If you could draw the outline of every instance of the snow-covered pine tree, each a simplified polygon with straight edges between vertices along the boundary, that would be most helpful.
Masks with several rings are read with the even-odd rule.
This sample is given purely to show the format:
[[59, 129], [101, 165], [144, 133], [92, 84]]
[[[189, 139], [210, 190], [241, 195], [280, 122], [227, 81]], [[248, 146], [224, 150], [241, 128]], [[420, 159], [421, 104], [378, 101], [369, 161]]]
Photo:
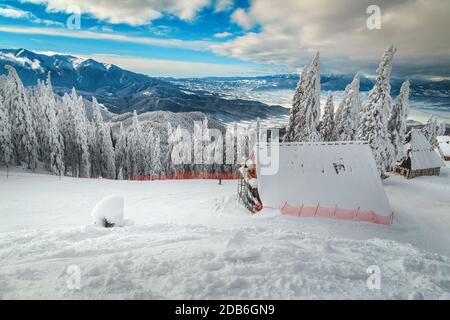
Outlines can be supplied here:
[[320, 118], [320, 62], [319, 53], [318, 51], [313, 60], [309, 66], [305, 66], [303, 71], [294, 96], [293, 105], [290, 118], [288, 125], [286, 134], [283, 140], [285, 142], [318, 141], [320, 140], [318, 129]]
[[124, 176], [124, 169], [122, 169], [126, 167], [126, 156], [127, 150], [126, 139], [126, 135], [124, 130], [123, 123], [121, 122], [118, 136], [117, 141], [115, 147], [115, 165], [117, 173], [117, 177], [118, 177], [120, 172], [122, 172], [122, 180]]
[[116, 179], [115, 157], [113, 144], [112, 139], [112, 134], [111, 123], [105, 123], [103, 127], [105, 132], [104, 137], [104, 159], [103, 157], [106, 172], [106, 176], [110, 179]]
[[95, 97], [92, 97], [92, 103], [93, 117], [92, 122], [94, 141], [94, 145], [96, 145], [96, 150], [94, 150], [93, 161], [95, 165], [93, 173], [97, 176], [99, 176], [111, 179], [115, 179], [116, 175], [115, 168], [115, 157], [112, 142], [109, 124], [105, 124], [102, 117], [100, 107]]
[[73, 139], [72, 138], [70, 127], [71, 123], [70, 114], [69, 116], [71, 100], [69, 94], [65, 93], [62, 98], [56, 114], [59, 130], [62, 137], [62, 142], [61, 144], [63, 148], [64, 154], [64, 158], [63, 156], [64, 162], [65, 170], [64, 174], [67, 174], [70, 166], [72, 162], [71, 159], [72, 155], [71, 152], [70, 145]]
[[210, 134], [208, 126], [208, 119], [205, 117], [202, 123], [202, 142], [203, 164], [203, 171], [204, 173], [209, 172], [213, 172], [214, 161], [213, 144], [211, 140]]
[[3, 98], [0, 94], [0, 161], [7, 165], [11, 163], [12, 158], [13, 154], [13, 147], [11, 139], [11, 125], [9, 119], [8, 110], [3, 102]]
[[141, 127], [138, 119], [137, 112], [134, 110], [131, 130], [128, 134], [129, 138], [127, 142], [127, 171], [130, 178], [141, 175], [144, 169], [144, 144]]
[[17, 164], [20, 164], [23, 160], [27, 165], [28, 169], [34, 170], [37, 166], [38, 158], [38, 145], [34, 127], [33, 120], [27, 94], [25, 89], [15, 69], [10, 66], [6, 66], [8, 73], [6, 80], [4, 102], [8, 112], [12, 130], [11, 134], [14, 154], [14, 159]]
[[40, 131], [41, 139], [41, 153], [46, 169], [57, 175], [64, 175], [64, 151], [61, 144], [62, 138], [58, 126], [56, 115], [56, 100], [51, 83], [50, 73], [49, 72], [46, 83], [39, 81], [36, 92], [37, 94], [36, 101], [39, 105], [41, 110], [40, 115], [41, 118], [37, 121], [45, 130]]
[[379, 173], [382, 178], [386, 178], [386, 169], [391, 165], [389, 154], [390, 142], [387, 130], [387, 116], [391, 113], [392, 105], [392, 99], [390, 95], [390, 76], [392, 68], [392, 61], [396, 50], [392, 45], [384, 54], [381, 62], [377, 70], [376, 82], [373, 88], [369, 93], [369, 100], [363, 108], [358, 129], [358, 139], [369, 143], [372, 149]]
[[45, 117], [44, 117], [42, 101], [45, 100], [40, 96], [46, 93], [43, 88], [46, 84], [44, 82], [38, 79], [37, 81], [37, 85], [33, 87], [25, 88], [28, 98], [28, 102], [30, 106], [30, 110], [35, 133], [37, 142], [38, 150], [38, 160], [44, 162], [44, 152], [43, 148], [44, 142], [44, 138], [46, 131], [46, 127], [44, 121]]
[[406, 122], [408, 114], [409, 108], [409, 103], [410, 85], [409, 81], [405, 81], [401, 87], [399, 96], [397, 98], [388, 121], [388, 132], [392, 147], [391, 150], [391, 166], [393, 166], [396, 162], [400, 160], [406, 155], [404, 145], [406, 137]]
[[444, 136], [446, 132], [446, 123], [444, 120], [439, 126], [439, 127], [438, 131], [437, 136]]
[[198, 173], [199, 173], [203, 172], [204, 166], [204, 151], [203, 153], [204, 145], [204, 131], [203, 122], [196, 121], [194, 122], [193, 143], [193, 149], [194, 167], [194, 171]]
[[103, 173], [102, 170], [102, 150], [101, 146], [102, 140], [102, 136], [104, 133], [103, 123], [103, 119], [101, 114], [100, 107], [97, 102], [97, 100], [93, 97], [91, 106], [92, 110], [91, 129], [90, 143], [91, 145], [91, 173], [92, 177], [101, 177]]
[[360, 88], [360, 74], [357, 73], [351, 83], [345, 89], [342, 100], [336, 112], [335, 119], [335, 127], [334, 136], [337, 141], [352, 141], [356, 140], [361, 109], [361, 100], [359, 88]]
[[149, 133], [143, 133], [144, 137], [145, 147], [143, 151], [144, 153], [144, 167], [143, 174], [146, 176], [151, 176], [153, 175], [152, 164], [152, 144], [154, 141], [153, 133], [151, 129]]
[[334, 116], [334, 112], [333, 95], [330, 91], [328, 94], [326, 103], [324, 108], [324, 112], [321, 123], [320, 128], [320, 134], [322, 141], [335, 141], [334, 134], [335, 127]]
[[225, 141], [225, 155], [224, 160], [225, 158], [225, 163], [230, 166], [235, 164], [236, 152], [236, 132], [237, 134], [236, 124], [234, 123], [233, 125], [228, 127], [226, 132]]
[[165, 175], [164, 165], [163, 164], [161, 144], [161, 139], [158, 133], [157, 133], [152, 129], [153, 142], [151, 146], [151, 162], [152, 174], [154, 175], [161, 176]]
[[6, 95], [7, 77], [4, 75], [0, 75], [0, 98], [4, 103], [5, 95]]
[[288, 123], [285, 136], [283, 138], [283, 142], [290, 142], [294, 141], [294, 137], [297, 130], [297, 125], [296, 120], [300, 111], [301, 102], [303, 98], [304, 92], [304, 84], [306, 80], [305, 75], [307, 71], [307, 65], [302, 70], [300, 74], [300, 78], [297, 84], [293, 99], [293, 102]]
[[437, 143], [437, 138], [438, 126], [436, 117], [432, 116], [428, 119], [426, 125], [422, 128], [422, 132], [432, 146], [437, 146], [438, 142]]
[[76, 90], [73, 87], [70, 97], [70, 108], [69, 115], [72, 119], [69, 119], [71, 134], [73, 141], [72, 148], [73, 146], [74, 161], [73, 165], [77, 174], [74, 176], [85, 177], [90, 177], [91, 167], [91, 160], [89, 150], [89, 122], [86, 116], [86, 113], [83, 98], [77, 94]]
[[120, 167], [117, 177], [117, 180], [124, 180], [123, 167]]
[[[164, 171], [166, 174], [170, 174], [174, 173], [174, 170], [172, 160], [172, 156], [176, 137], [175, 136], [175, 131], [172, 126], [170, 122], [168, 122], [167, 125], [167, 150], [166, 154], [162, 153], [163, 159]], [[192, 170], [194, 170], [195, 164], [195, 162], [192, 166]]]

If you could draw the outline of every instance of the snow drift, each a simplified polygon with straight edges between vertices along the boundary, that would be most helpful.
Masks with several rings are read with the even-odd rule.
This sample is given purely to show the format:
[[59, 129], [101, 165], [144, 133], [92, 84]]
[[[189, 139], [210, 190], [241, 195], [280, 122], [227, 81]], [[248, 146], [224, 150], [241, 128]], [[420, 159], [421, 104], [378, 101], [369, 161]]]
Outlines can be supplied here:
[[124, 214], [124, 201], [123, 197], [111, 195], [106, 197], [99, 202], [97, 204], [92, 211], [93, 222], [95, 225], [108, 228], [108, 227], [123, 226], [125, 225]]

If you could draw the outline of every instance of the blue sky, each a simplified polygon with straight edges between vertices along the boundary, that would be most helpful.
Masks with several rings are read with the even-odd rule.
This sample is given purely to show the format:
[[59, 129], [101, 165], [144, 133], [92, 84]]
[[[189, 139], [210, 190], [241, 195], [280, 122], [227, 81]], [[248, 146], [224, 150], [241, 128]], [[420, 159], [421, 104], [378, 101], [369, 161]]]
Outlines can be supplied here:
[[[368, 17], [366, 10], [371, 1], [351, 0], [332, 1], [282, 0], [278, 2], [266, 0], [130, 0], [126, 2], [117, 0], [0, 0], [0, 48], [23, 48], [46, 52], [67, 53], [83, 57], [90, 57], [149, 75], [182, 77], [195, 76], [242, 76], [294, 72], [308, 62], [318, 49], [321, 54], [323, 71], [330, 73], [353, 73], [357, 71], [373, 74], [380, 56], [389, 45], [394, 44], [399, 48], [394, 74], [405, 77], [449, 78], [450, 41], [447, 30], [450, 26], [448, 22], [449, 6], [448, 1], [437, 0], [427, 4], [420, 0], [380, 1], [382, 27], [378, 30], [369, 30], [365, 24]], [[80, 30], [68, 29], [67, 20], [74, 14], [80, 13]]]

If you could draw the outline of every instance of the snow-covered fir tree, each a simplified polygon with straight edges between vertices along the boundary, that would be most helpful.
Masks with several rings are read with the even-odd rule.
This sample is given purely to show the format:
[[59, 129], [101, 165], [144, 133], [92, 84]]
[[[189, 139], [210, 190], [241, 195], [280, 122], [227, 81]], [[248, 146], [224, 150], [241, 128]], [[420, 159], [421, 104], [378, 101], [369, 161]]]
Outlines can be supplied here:
[[106, 175], [104, 176], [110, 179], [116, 179], [115, 157], [113, 144], [112, 139], [112, 132], [111, 123], [104, 123], [104, 131], [105, 131], [103, 147], [104, 145], [104, 155], [103, 160], [104, 168], [106, 171]]
[[360, 75], [358, 72], [351, 83], [345, 89], [342, 100], [336, 112], [335, 119], [335, 127], [334, 136], [337, 141], [352, 141], [357, 139], [357, 134], [360, 114], [362, 106], [361, 107], [360, 86]]
[[71, 94], [66, 94], [63, 96], [61, 110], [58, 114], [60, 129], [64, 138], [64, 155], [66, 171], [70, 168], [73, 177], [90, 177], [91, 167], [91, 162], [89, 150], [89, 141], [91, 140], [89, 134], [89, 121], [87, 120], [83, 98], [77, 94], [76, 90], [73, 87]]
[[237, 141], [237, 125], [235, 122], [233, 125], [228, 128], [227, 129], [225, 139], [225, 163], [231, 165], [235, 164], [236, 163]]
[[437, 136], [444, 136], [446, 132], [446, 122], [443, 121], [439, 126], [439, 127], [438, 131]]
[[[172, 126], [172, 125], [169, 121], [167, 124], [167, 153], [165, 154], [165, 158], [163, 158], [163, 161], [165, 169], [165, 173], [167, 174], [171, 174], [174, 172], [172, 160], [172, 155], [174, 152], [174, 146], [177, 140], [176, 139], [175, 131]], [[195, 164], [194, 162], [192, 166], [192, 171], [194, 170]]]
[[123, 167], [120, 167], [119, 172], [118, 170], [117, 180], [124, 180]]
[[134, 111], [133, 115], [131, 131], [128, 133], [127, 150], [127, 171], [130, 178], [141, 175], [143, 173], [145, 166], [145, 159], [144, 148], [145, 144], [141, 128], [136, 111]]
[[392, 45], [384, 54], [381, 62], [377, 70], [376, 82], [373, 88], [369, 93], [369, 99], [363, 108], [358, 129], [358, 140], [367, 141], [371, 146], [380, 176], [386, 178], [386, 170], [391, 164], [390, 153], [389, 149], [391, 145], [387, 130], [387, 116], [391, 113], [392, 105], [392, 99], [390, 95], [390, 76], [392, 68], [392, 62], [396, 50]]
[[297, 86], [293, 101], [293, 105], [287, 129], [283, 142], [320, 141], [318, 129], [320, 118], [320, 60], [318, 51], [313, 60], [309, 66], [305, 66], [304, 70], [302, 71], [301, 78]]
[[113, 179], [116, 177], [114, 149], [112, 143], [110, 128], [109, 124], [105, 124], [102, 117], [100, 107], [95, 97], [93, 97], [92, 103], [93, 117], [92, 121], [93, 135], [93, 145], [96, 146], [92, 157], [93, 175]]
[[152, 152], [153, 134], [152, 132], [147, 133], [149, 134], [144, 134], [145, 138], [144, 137], [145, 147], [143, 151], [144, 153], [144, 168], [143, 175], [148, 176], [153, 176], [154, 174], [152, 166]]
[[406, 122], [408, 114], [409, 109], [409, 105], [410, 85], [409, 81], [405, 81], [401, 87], [399, 96], [397, 98], [388, 121], [388, 132], [392, 147], [391, 150], [391, 165], [393, 166], [396, 162], [400, 160], [406, 155], [404, 145], [406, 137]]
[[320, 134], [322, 141], [335, 141], [334, 133], [335, 127], [334, 117], [334, 113], [333, 94], [329, 91], [327, 98], [322, 119], [320, 126]]
[[40, 145], [41, 159], [44, 163], [46, 169], [56, 175], [63, 175], [65, 170], [64, 165], [64, 152], [62, 144], [63, 139], [59, 130], [56, 114], [56, 100], [51, 83], [50, 74], [48, 74], [47, 81], [46, 83], [39, 81], [35, 91], [35, 97], [34, 101], [38, 104], [38, 108], [42, 110], [36, 113], [41, 117], [36, 122], [44, 129], [39, 131], [40, 140]]
[[298, 130], [295, 121], [300, 111], [301, 101], [303, 99], [304, 91], [304, 86], [306, 70], [307, 66], [305, 66], [302, 70], [300, 74], [300, 78], [297, 84], [293, 99], [293, 102], [288, 123], [286, 130], [286, 133], [283, 139], [283, 142], [289, 142], [293, 141], [296, 131]]
[[37, 144], [38, 148], [37, 150], [38, 154], [38, 160], [43, 161], [44, 152], [42, 148], [44, 144], [43, 142], [45, 134], [45, 128], [44, 121], [43, 109], [41, 105], [43, 99], [39, 96], [45, 92], [40, 89], [46, 85], [38, 78], [36, 87], [31, 87], [25, 88], [26, 93], [28, 98], [28, 103], [29, 103], [33, 126], [36, 137]]
[[423, 128], [422, 127], [422, 132], [432, 146], [437, 146], [438, 143], [437, 140], [438, 125], [436, 117], [432, 116], [427, 120], [427, 122]]
[[12, 159], [13, 153], [13, 147], [11, 139], [11, 126], [9, 118], [8, 111], [3, 101], [3, 98], [0, 94], [0, 162], [3, 162], [5, 164], [10, 164]]
[[204, 135], [205, 137], [204, 128], [204, 123], [199, 121], [195, 121], [197, 122], [194, 122], [193, 143], [193, 150], [194, 166], [194, 170], [197, 172], [203, 172], [204, 166], [204, 151], [203, 153], [204, 145]]
[[26, 162], [28, 169], [32, 170], [36, 169], [38, 160], [38, 145], [36, 135], [34, 129], [33, 119], [28, 99], [27, 93], [15, 69], [10, 66], [6, 66], [8, 73], [4, 90], [4, 103], [8, 111], [10, 121], [12, 130], [11, 138], [13, 146], [14, 155], [13, 156], [16, 164], [20, 164], [22, 162]]
[[119, 178], [119, 173], [123, 174], [122, 175], [122, 180], [124, 176], [124, 169], [126, 166], [126, 157], [127, 149], [126, 138], [126, 134], [124, 130], [123, 124], [121, 121], [118, 136], [114, 150], [115, 154], [115, 164], [118, 180]]
[[151, 151], [151, 174], [154, 175], [160, 176], [165, 175], [165, 171], [164, 166], [162, 162], [162, 158], [161, 139], [159, 135], [152, 128], [151, 134], [152, 138]]

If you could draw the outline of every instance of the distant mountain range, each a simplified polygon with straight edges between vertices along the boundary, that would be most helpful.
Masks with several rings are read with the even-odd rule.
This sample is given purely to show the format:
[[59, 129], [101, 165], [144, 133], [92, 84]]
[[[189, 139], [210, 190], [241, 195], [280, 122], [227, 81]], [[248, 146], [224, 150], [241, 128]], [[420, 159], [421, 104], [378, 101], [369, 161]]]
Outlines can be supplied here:
[[[183, 86], [192, 90], [204, 90], [209, 92], [213, 92], [224, 97], [231, 97], [264, 102], [270, 104], [279, 104], [287, 107], [291, 105], [293, 94], [300, 76], [296, 74], [283, 74], [281, 75], [276, 75], [256, 77], [227, 77], [172, 79], [166, 78], [165, 80], [170, 81], [175, 84]], [[445, 80], [435, 81], [413, 78], [410, 79], [411, 87], [411, 113], [423, 118], [434, 115], [443, 120], [449, 122], [450, 116], [450, 80]], [[352, 80], [355, 75], [339, 75], [321, 74], [321, 81], [322, 97], [325, 97], [327, 91], [335, 92], [334, 97], [339, 101], [340, 94]], [[367, 96], [368, 91], [372, 89], [376, 79], [362, 75], [360, 88], [363, 96]], [[395, 99], [399, 93], [401, 85], [406, 79], [391, 78], [391, 95]]]
[[[218, 77], [177, 79], [169, 78], [163, 78], [177, 84], [188, 84], [192, 87], [201, 88], [211, 88], [215, 87], [224, 90], [233, 90], [237, 88], [255, 91], [282, 90], [285, 89], [290, 90], [294, 90], [299, 80], [299, 74], [282, 74], [275, 75], [252, 77]], [[417, 97], [424, 96], [428, 97], [432, 96], [437, 97], [450, 97], [450, 80], [445, 80], [435, 81], [419, 79], [409, 79], [411, 83], [411, 93], [413, 97]], [[343, 91], [346, 87], [353, 79], [354, 75], [343, 75], [321, 74], [321, 91]], [[360, 88], [361, 91], [368, 91], [373, 88], [375, 82], [374, 78], [361, 75]], [[398, 94], [402, 84], [406, 79], [391, 78], [392, 94], [394, 97]]]
[[132, 112], [135, 110], [139, 113], [154, 111], [191, 112], [200, 111], [224, 122], [265, 118], [287, 114], [289, 110], [280, 106], [271, 106], [255, 101], [250, 101], [239, 99], [226, 99], [213, 93], [202, 91], [193, 91], [163, 79], [155, 78], [125, 70], [115, 65], [102, 63], [91, 59], [83, 59], [68, 55], [50, 55], [42, 54], [23, 49], [0, 49], [0, 75], [5, 73], [5, 65], [13, 66], [26, 86], [35, 85], [38, 79], [45, 79], [48, 72], [51, 73], [52, 83], [55, 91], [61, 94], [70, 90], [74, 86], [80, 94], [89, 99], [94, 96], [111, 112], [117, 114]]

